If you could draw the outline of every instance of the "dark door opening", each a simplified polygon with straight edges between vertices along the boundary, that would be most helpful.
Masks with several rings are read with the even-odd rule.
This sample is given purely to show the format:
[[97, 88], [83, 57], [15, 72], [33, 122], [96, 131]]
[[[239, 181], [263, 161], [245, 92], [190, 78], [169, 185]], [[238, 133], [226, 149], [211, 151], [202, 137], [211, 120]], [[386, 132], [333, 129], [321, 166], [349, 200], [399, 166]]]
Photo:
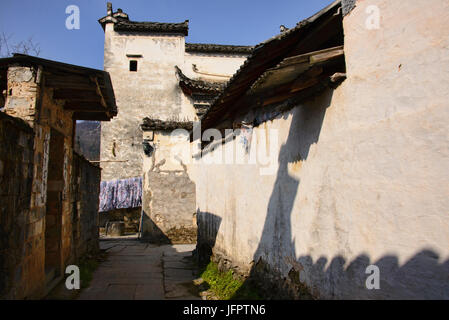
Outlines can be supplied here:
[[47, 189], [47, 203], [45, 229], [45, 267], [47, 283], [57, 277], [61, 274], [61, 246], [62, 242], [61, 238], [62, 220], [62, 194], [64, 186], [63, 172], [64, 160], [64, 136], [56, 130], [51, 129], [50, 147], [49, 154]]

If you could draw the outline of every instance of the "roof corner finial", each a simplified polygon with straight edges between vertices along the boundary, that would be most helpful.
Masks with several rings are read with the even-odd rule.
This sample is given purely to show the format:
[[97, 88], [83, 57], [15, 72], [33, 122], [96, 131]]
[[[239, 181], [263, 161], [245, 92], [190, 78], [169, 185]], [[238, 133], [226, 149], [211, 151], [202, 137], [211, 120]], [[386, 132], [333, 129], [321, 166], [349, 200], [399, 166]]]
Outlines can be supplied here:
[[285, 25], [280, 25], [280, 31], [281, 33], [286, 31], [290, 28], [285, 27]]
[[110, 16], [112, 15], [113, 11], [112, 7], [112, 3], [111, 2], [107, 2], [107, 15]]

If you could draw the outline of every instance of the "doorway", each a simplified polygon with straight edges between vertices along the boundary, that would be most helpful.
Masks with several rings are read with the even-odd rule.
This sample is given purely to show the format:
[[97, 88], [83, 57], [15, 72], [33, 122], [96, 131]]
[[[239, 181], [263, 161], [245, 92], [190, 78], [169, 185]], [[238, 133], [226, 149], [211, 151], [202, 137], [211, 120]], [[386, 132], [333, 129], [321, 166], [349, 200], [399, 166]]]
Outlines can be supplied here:
[[61, 247], [62, 241], [61, 237], [62, 223], [62, 195], [64, 187], [63, 169], [64, 165], [64, 136], [56, 130], [51, 129], [48, 170], [47, 191], [46, 220], [45, 225], [45, 268], [47, 284], [61, 274]]

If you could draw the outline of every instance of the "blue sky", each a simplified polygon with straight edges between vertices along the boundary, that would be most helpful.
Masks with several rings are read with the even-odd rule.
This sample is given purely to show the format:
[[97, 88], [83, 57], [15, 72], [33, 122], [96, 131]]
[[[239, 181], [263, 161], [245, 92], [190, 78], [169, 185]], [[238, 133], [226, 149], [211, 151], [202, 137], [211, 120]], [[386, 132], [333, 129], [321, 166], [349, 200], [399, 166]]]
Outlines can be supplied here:
[[[113, 9], [122, 8], [129, 16], [131, 20], [140, 21], [179, 22], [189, 19], [189, 35], [185, 42], [217, 43], [222, 44], [255, 45], [279, 33], [281, 23], [291, 28], [299, 21], [312, 15], [332, 2], [332, 0], [244, 0], [166, 0], [162, 1], [148, 0], [112, 0]], [[99, 69], [103, 69], [103, 51], [104, 33], [97, 20], [106, 15], [106, 0], [2, 0], [2, 10], [0, 10], [0, 31], [12, 36], [10, 41], [15, 42], [33, 37], [34, 41], [40, 44], [41, 52], [40, 57]], [[68, 5], [77, 5], [80, 10], [80, 30], [67, 30], [64, 24], [68, 15], [65, 11]]]

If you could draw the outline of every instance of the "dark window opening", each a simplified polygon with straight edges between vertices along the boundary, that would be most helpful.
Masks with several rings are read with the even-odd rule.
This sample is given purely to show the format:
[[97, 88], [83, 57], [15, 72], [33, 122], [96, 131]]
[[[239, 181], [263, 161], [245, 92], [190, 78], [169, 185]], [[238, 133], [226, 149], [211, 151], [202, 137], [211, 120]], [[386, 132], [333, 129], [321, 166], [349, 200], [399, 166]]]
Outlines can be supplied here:
[[135, 72], [137, 71], [137, 60], [131, 60], [129, 66], [129, 70]]

